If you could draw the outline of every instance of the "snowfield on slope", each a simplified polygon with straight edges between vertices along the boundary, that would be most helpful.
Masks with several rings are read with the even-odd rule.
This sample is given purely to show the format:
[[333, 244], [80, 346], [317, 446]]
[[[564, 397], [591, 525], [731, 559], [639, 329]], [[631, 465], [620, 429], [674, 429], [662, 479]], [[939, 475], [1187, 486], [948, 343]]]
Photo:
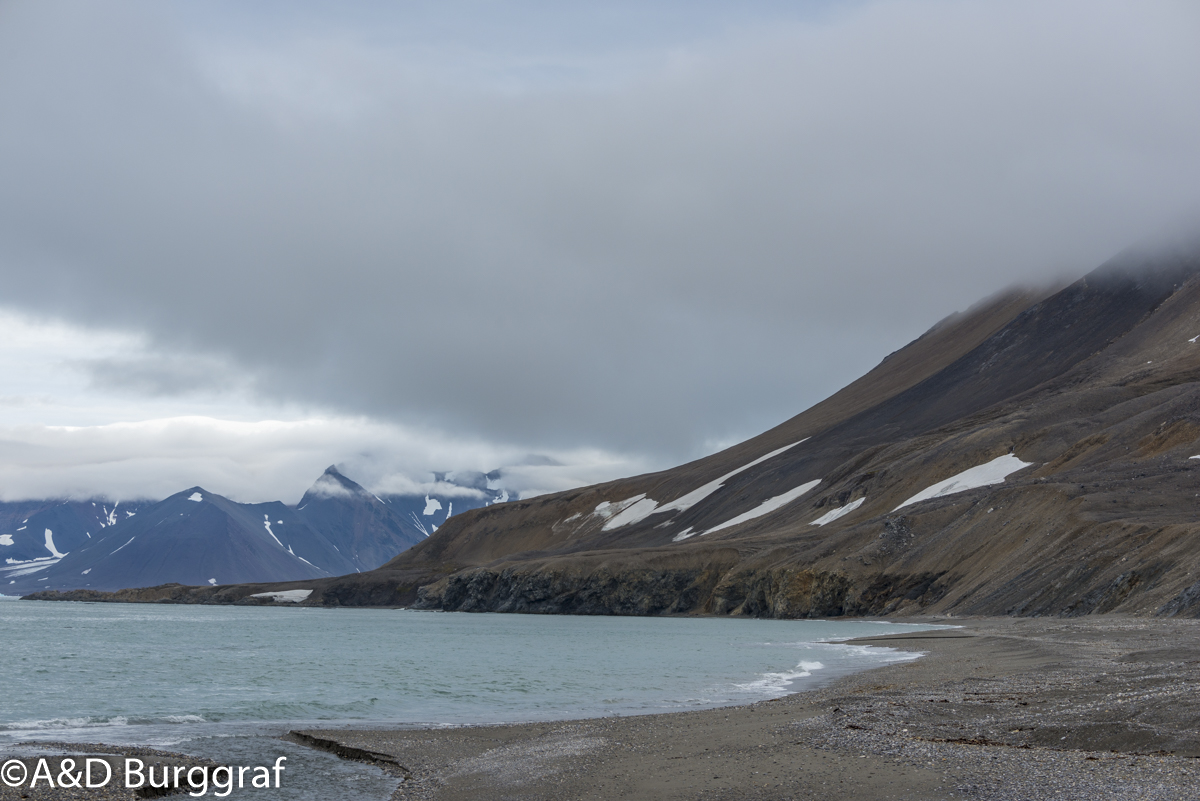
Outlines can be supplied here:
[[794, 501], [814, 488], [821, 483], [821, 478], [801, 485], [787, 492], [764, 501], [757, 507], [741, 514], [701, 533], [700, 537], [706, 535], [747, 522], [770, 513]]
[[1007, 476], [1033, 464], [1024, 462], [1011, 453], [959, 473], [949, 478], [928, 487], [900, 504], [893, 511], [918, 502], [1004, 482]]
[[681, 512], [687, 510], [719, 489], [731, 478], [776, 456], [806, 441], [808, 437], [773, 451], [721, 476], [674, 500], [661, 506], [654, 500], [642, 494], [615, 503], [605, 502], [598, 505], [594, 511], [594, 515], [609, 518], [601, 529], [607, 531], [639, 522], [652, 514], [670, 512]]
[[809, 525], [824, 526], [857, 509], [865, 502], [865, 497], [862, 497], [841, 507], [833, 509], [810, 523]]
[[249, 596], [255, 598], [268, 598], [277, 602], [285, 602], [298, 603], [307, 599], [314, 590], [308, 589], [292, 590], [260, 593]]

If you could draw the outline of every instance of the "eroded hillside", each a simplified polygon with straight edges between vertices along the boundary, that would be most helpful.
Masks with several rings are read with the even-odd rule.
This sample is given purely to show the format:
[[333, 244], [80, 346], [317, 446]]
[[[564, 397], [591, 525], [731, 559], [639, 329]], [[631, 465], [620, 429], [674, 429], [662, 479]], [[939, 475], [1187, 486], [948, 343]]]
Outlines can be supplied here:
[[[781, 617], [908, 613], [1071, 615], [1105, 612], [1194, 616], [1200, 613], [1200, 457], [1200, 397], [1200, 258], [1177, 255], [1147, 263], [1127, 256], [1053, 293], [1011, 292], [946, 320], [833, 397], [751, 441], [672, 470], [468, 512], [452, 519], [436, 534], [372, 573], [303, 583], [311, 604], [405, 604], [452, 610], [606, 614], [712, 613]], [[123, 599], [236, 602], [263, 587], [172, 588], [124, 593]]]

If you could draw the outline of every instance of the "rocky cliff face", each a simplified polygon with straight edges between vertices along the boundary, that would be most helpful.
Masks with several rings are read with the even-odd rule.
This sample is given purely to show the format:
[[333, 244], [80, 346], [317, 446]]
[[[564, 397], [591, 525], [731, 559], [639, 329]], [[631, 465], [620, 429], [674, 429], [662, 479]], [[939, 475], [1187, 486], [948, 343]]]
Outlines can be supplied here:
[[846, 615], [960, 614], [1073, 616], [1103, 612], [1200, 617], [1200, 256], [1185, 254], [1148, 260], [1125, 257], [1053, 293], [1012, 292], [946, 320], [830, 399], [746, 443], [675, 469], [458, 514], [430, 537], [371, 574], [312, 582], [309, 604], [390, 603], [448, 610], [599, 614], [724, 614], [789, 618]]

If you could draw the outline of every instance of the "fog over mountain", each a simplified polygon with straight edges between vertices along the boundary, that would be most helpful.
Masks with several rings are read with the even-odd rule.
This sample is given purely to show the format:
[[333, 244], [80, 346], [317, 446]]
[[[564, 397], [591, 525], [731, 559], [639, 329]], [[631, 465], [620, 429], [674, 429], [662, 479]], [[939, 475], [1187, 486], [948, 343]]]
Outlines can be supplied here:
[[159, 497], [195, 483], [239, 501], [294, 500], [328, 463], [349, 464], [366, 487], [434, 484], [433, 471], [509, 469], [506, 485], [534, 495], [680, 462], [766, 429], [830, 394], [947, 315], [1014, 283], [1043, 285], [1079, 275], [1131, 244], [1190, 227], [1200, 210], [1200, 9], [1185, 0], [1135, 3], [911, 0], [793, 4], [614, 4], [569, 10], [538, 3], [360, 4], [107, 3], [11, 0], [0, 6], [0, 260], [0, 357], [14, 383], [0, 394], [0, 493], [8, 500], [35, 497]]

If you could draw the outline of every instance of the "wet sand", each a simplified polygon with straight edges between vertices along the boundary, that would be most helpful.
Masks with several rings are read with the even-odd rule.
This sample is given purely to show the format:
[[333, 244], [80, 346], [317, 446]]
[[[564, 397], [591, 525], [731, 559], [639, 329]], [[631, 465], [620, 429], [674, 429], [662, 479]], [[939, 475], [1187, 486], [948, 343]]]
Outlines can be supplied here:
[[379, 764], [403, 779], [393, 798], [451, 801], [514, 799], [1075, 799], [1197, 799], [1200, 788], [1200, 621], [1111, 618], [1073, 619], [985, 619], [928, 621], [961, 624], [964, 628], [854, 641], [925, 652], [925, 658], [841, 678], [821, 689], [748, 706], [661, 715], [437, 730], [305, 731], [306, 743]]

